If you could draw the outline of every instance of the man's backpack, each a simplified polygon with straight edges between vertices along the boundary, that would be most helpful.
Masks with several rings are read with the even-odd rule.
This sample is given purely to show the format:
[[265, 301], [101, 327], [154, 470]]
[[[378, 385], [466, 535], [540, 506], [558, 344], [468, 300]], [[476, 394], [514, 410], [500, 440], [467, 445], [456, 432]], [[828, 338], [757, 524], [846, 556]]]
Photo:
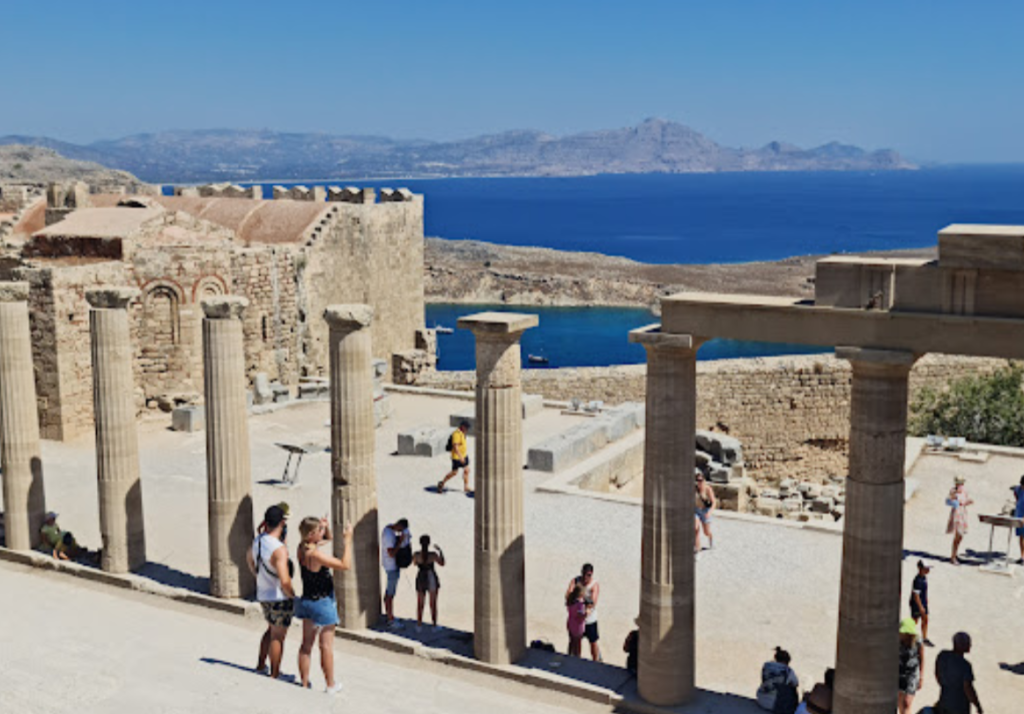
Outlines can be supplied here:
[[451, 452], [454, 448], [453, 439], [454, 433], [450, 434], [446, 443], [446, 451]]

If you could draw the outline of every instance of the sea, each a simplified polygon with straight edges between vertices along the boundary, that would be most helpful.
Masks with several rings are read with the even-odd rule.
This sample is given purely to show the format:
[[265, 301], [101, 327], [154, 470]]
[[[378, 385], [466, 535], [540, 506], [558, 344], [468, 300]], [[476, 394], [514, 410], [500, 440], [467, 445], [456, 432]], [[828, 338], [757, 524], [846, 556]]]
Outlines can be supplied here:
[[[471, 178], [414, 180], [319, 182], [315, 183], [407, 188], [425, 195], [425, 234], [429, 236], [602, 253], [652, 263], [731, 263], [782, 259], [790, 256], [917, 248], [935, 245], [938, 230], [951, 223], [1024, 224], [1024, 165], [944, 167], [892, 172], [828, 172], [611, 175], [563, 178]], [[528, 308], [541, 316], [539, 326], [524, 335], [524, 366], [540, 368], [638, 363], [644, 360], [643, 348], [627, 343], [627, 331], [658, 320], [641, 308]], [[700, 359], [787, 354], [822, 349], [789, 345], [716, 341], [701, 348]], [[469, 369], [473, 364], [471, 335], [458, 330], [440, 337], [440, 369]], [[458, 316], [485, 309], [523, 309], [486, 305], [427, 305], [426, 324], [453, 327]], [[548, 362], [525, 364], [528, 353]]]

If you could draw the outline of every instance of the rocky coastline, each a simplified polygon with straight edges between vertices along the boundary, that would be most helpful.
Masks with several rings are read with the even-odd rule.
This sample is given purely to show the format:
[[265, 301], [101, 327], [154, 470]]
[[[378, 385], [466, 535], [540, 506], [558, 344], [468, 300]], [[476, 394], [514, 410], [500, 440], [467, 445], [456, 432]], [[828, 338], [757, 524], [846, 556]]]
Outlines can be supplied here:
[[[424, 263], [426, 300], [434, 303], [501, 304], [532, 306], [573, 306], [656, 307], [661, 297], [683, 291], [739, 293], [803, 297], [812, 297], [814, 290], [814, 266], [820, 255], [798, 256], [777, 261], [718, 264], [650, 264], [598, 253], [561, 251], [545, 248], [498, 245], [479, 241], [426, 238]], [[933, 248], [893, 251], [874, 254], [894, 257], [935, 257]]]

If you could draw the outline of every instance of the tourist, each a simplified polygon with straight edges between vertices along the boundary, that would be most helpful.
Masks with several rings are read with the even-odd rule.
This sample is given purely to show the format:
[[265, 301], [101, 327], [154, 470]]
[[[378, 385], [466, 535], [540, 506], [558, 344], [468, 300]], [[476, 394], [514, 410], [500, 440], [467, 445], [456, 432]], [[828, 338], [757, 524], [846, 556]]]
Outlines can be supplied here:
[[951, 508], [947, 528], [947, 534], [954, 534], [952, 547], [951, 564], [959, 565], [958, 553], [960, 544], [968, 529], [968, 514], [967, 507], [973, 504], [965, 489], [965, 478], [961, 476], [955, 476], [954, 486], [950, 491], [946, 503]]
[[636, 628], [631, 631], [627, 636], [623, 645], [623, 650], [627, 655], [626, 669], [635, 676], [638, 670], [639, 632], [640, 621], [638, 616], [634, 621]]
[[587, 607], [587, 611], [584, 635], [590, 644], [591, 656], [594, 661], [602, 661], [599, 644], [598, 613], [597, 609], [600, 592], [600, 586], [594, 575], [593, 565], [587, 563], [582, 566], [580, 575], [575, 577], [570, 581], [566, 591], [567, 601], [574, 588], [578, 585], [583, 588], [584, 597]]
[[702, 527], [708, 541], [708, 549], [713, 548], [713, 538], [711, 530], [711, 512], [716, 506], [716, 500], [713, 488], [707, 483], [703, 474], [700, 469], [696, 469], [695, 476], [696, 503], [695, 542], [695, 553], [702, 550], [700, 533]]
[[898, 710], [899, 714], [910, 714], [912, 705], [916, 694], [920, 690], [921, 676], [924, 666], [924, 649], [922, 640], [918, 635], [916, 623], [913, 618], [906, 618], [901, 621], [899, 631], [899, 673]]
[[[290, 517], [290, 508], [288, 502], [281, 502], [275, 505], [282, 510], [282, 511], [286, 519]], [[267, 528], [264, 520], [257, 528], [257, 533], [260, 534], [266, 532]]]
[[815, 684], [810, 692], [806, 693], [803, 699], [796, 709], [795, 714], [831, 714], [835, 672], [834, 668], [826, 668], [824, 675], [824, 682]]
[[586, 622], [588, 611], [584, 587], [577, 583], [572, 586], [566, 597], [567, 619], [567, 628], [569, 639], [568, 655], [581, 658], [581, 645], [586, 629]]
[[299, 653], [298, 664], [302, 687], [307, 688], [311, 687], [309, 679], [312, 649], [315, 641], [319, 638], [321, 665], [326, 684], [326, 692], [333, 694], [341, 690], [342, 685], [334, 680], [333, 652], [334, 636], [334, 626], [339, 623], [338, 610], [334, 593], [333, 570], [348, 571], [351, 566], [352, 538], [352, 526], [347, 524], [343, 532], [344, 550], [341, 560], [320, 549], [330, 542], [331, 534], [327, 518], [306, 517], [300, 524], [299, 528], [302, 539], [297, 552], [303, 591], [301, 597], [296, 601], [295, 616], [303, 621], [303, 638]]
[[926, 560], [919, 560], [917, 564], [918, 572], [914, 579], [909, 603], [911, 616], [915, 622], [920, 622], [922, 639], [923, 643], [929, 646], [934, 646], [928, 638], [929, 611], [928, 606], [928, 584], [927, 577], [932, 565]]
[[58, 513], [51, 511], [44, 515], [44, 524], [40, 527], [41, 540], [40, 549], [51, 554], [55, 559], [64, 560], [73, 560], [78, 558], [84, 551], [77, 543], [71, 532], [62, 530], [57, 523]]
[[[1024, 518], [1024, 477], [1022, 475], [1019, 486], [1012, 486], [1011, 489], [1016, 500], [1014, 514], [1015, 518]], [[1020, 554], [1021, 556], [1019, 563], [1024, 565], [1024, 527], [1018, 527], [1015, 532], [1019, 539]], [[1009, 552], [1006, 557], [1009, 558]]]
[[775, 647], [774, 661], [767, 662], [762, 666], [761, 682], [756, 695], [757, 703], [761, 708], [776, 714], [794, 714], [798, 704], [798, 692], [799, 682], [796, 674], [789, 665], [791, 658], [789, 653], [779, 647]]
[[974, 687], [974, 678], [972, 665], [966, 660], [965, 655], [970, 652], [972, 643], [969, 635], [964, 632], [958, 632], [953, 637], [953, 651], [945, 650], [938, 655], [935, 664], [935, 675], [940, 688], [940, 697], [935, 706], [935, 714], [969, 714], [972, 703], [979, 714], [984, 714]]
[[419, 540], [422, 549], [413, 556], [413, 562], [418, 570], [415, 584], [418, 598], [417, 607], [417, 629], [422, 628], [422, 619], [425, 601], [429, 594], [429, 599], [432, 622], [435, 631], [439, 630], [437, 611], [437, 601], [440, 584], [435, 568], [439, 566], [443, 567], [446, 561], [440, 546], [434, 545], [435, 552], [430, 552], [431, 538], [427, 535], [422, 535]]
[[469, 465], [468, 448], [466, 438], [470, 425], [468, 421], [463, 420], [449, 438], [448, 446], [451, 456], [451, 470], [437, 485], [438, 492], [443, 493], [447, 482], [455, 476], [460, 468], [463, 470], [464, 491], [469, 494]]
[[[268, 627], [261, 640], [257, 671], [275, 678], [280, 677], [280, 666], [283, 655], [285, 639], [293, 617], [295, 595], [291, 577], [292, 565], [284, 542], [287, 534], [287, 520], [283, 509], [275, 505], [266, 510], [263, 523], [265, 531], [256, 537], [247, 556], [248, 565], [256, 578], [256, 597], [261, 606]], [[268, 656], [270, 661], [269, 670], [266, 664]]]
[[393, 602], [396, 594], [402, 568], [407, 567], [411, 562], [411, 534], [408, 529], [408, 519], [402, 518], [384, 528], [381, 537], [381, 564], [386, 574], [386, 584], [384, 598], [386, 625], [389, 629], [398, 629], [401, 625], [394, 619]]

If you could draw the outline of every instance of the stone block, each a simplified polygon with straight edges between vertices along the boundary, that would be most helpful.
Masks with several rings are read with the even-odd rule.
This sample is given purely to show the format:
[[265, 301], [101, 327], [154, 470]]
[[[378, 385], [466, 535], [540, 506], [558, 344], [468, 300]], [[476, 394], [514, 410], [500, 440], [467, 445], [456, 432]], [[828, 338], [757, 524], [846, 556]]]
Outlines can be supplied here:
[[372, 364], [374, 379], [378, 381], [383, 379], [387, 373], [387, 361], [383, 359], [373, 359]]
[[253, 383], [253, 387], [254, 405], [261, 405], [273, 402], [274, 398], [274, 393], [268, 375], [264, 372], [260, 372], [255, 375]]
[[709, 468], [712, 460], [710, 454], [699, 450], [695, 452], [695, 465], [702, 470], [705, 471]]
[[199, 431], [205, 429], [205, 411], [203, 406], [194, 405], [190, 406], [179, 407], [173, 410], [172, 415], [172, 429], [176, 431], [191, 432]]
[[582, 423], [563, 432], [550, 437], [528, 451], [527, 463], [529, 469], [547, 472], [554, 472], [562, 470], [584, 459], [607, 444], [606, 427], [595, 419]]
[[403, 455], [410, 455], [431, 457], [446, 453], [446, 444], [452, 430], [442, 428], [430, 427], [419, 427], [409, 431], [398, 433], [398, 454]]
[[271, 384], [272, 400], [275, 403], [283, 403], [291, 400], [291, 391], [289, 387], [276, 382]]
[[300, 382], [297, 387], [297, 399], [302, 400], [322, 400], [329, 399], [329, 383], [325, 380], [320, 381], [314, 381]]
[[784, 509], [783, 503], [780, 499], [767, 496], [763, 494], [755, 500], [755, 511], [761, 515], [775, 517], [782, 513]]
[[542, 412], [544, 407], [544, 399], [542, 395], [536, 394], [526, 394], [522, 394], [523, 414], [523, 418], [528, 418]]
[[812, 500], [810, 504], [810, 511], [817, 513], [830, 513], [835, 505], [833, 498], [823, 497], [819, 497]]
[[719, 484], [726, 484], [730, 482], [731, 470], [721, 464], [712, 461], [709, 465], [710, 467], [707, 476], [709, 482]]
[[799, 483], [798, 490], [805, 499], [812, 500], [822, 496], [822, 485], [808, 481]]
[[725, 434], [703, 430], [697, 430], [695, 434], [697, 446], [700, 450], [710, 453], [715, 459], [726, 465], [731, 465], [743, 462], [742, 447], [739, 440]]

